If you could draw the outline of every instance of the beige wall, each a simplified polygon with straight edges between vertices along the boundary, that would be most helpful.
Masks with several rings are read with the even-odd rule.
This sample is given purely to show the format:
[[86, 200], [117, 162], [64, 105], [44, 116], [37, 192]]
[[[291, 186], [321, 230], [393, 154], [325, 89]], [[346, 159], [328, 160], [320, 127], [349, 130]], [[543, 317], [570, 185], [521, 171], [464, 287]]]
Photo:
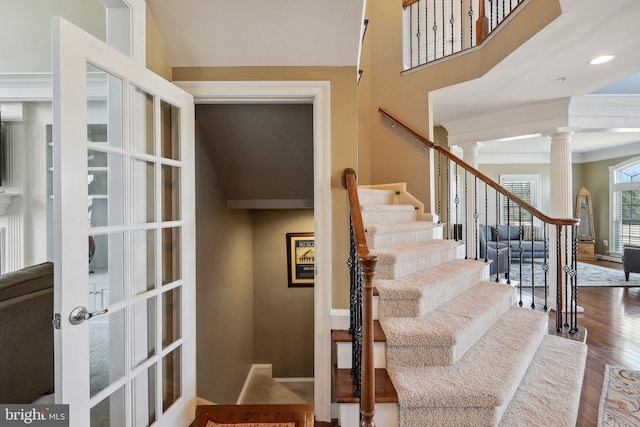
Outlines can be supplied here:
[[[348, 308], [349, 290], [348, 272], [345, 266], [349, 251], [348, 218], [348, 209], [346, 193], [341, 183], [342, 172], [346, 167], [357, 168], [357, 136], [356, 71], [354, 67], [230, 67], [188, 68], [174, 67], [172, 78], [176, 81], [197, 81], [201, 80], [222, 81], [288, 81], [305, 80], [330, 82], [331, 112], [331, 181], [322, 185], [331, 185], [332, 203], [331, 227], [332, 270], [331, 285], [332, 289], [332, 306], [336, 308]], [[322, 244], [317, 239], [315, 244]]]
[[105, 41], [105, 9], [97, 0], [2, 0], [0, 10], [0, 73], [51, 72], [51, 16], [61, 16], [100, 39]]
[[[361, 162], [369, 160], [370, 164], [361, 163], [359, 167], [370, 172], [370, 184], [407, 181], [409, 191], [428, 205], [430, 195], [428, 184], [429, 165], [428, 156], [422, 149], [421, 145], [398, 129], [392, 129], [387, 121], [383, 120], [378, 112], [378, 107], [384, 107], [426, 136], [432, 138], [432, 125], [428, 94], [435, 89], [480, 77], [539, 30], [561, 14], [559, 0], [533, 0], [481, 49], [446, 61], [437, 66], [403, 76], [402, 39], [402, 9], [396, 1], [374, 0], [368, 2], [366, 15], [370, 22], [367, 30], [363, 52], [364, 77], [359, 87], [360, 115], [368, 114], [369, 132], [361, 132], [361, 138], [370, 137], [369, 141], [360, 141], [360, 146], [369, 143], [370, 158], [362, 157]], [[365, 96], [362, 91], [369, 91]]]
[[603, 245], [604, 240], [611, 242], [609, 226], [610, 226], [609, 197], [609, 167], [616, 165], [635, 156], [628, 156], [593, 162], [577, 164], [573, 164], [573, 187], [574, 203], [573, 208], [575, 213], [575, 198], [580, 188], [584, 186], [592, 195], [593, 213], [596, 242], [595, 247], [595, 254], [608, 256], [609, 247]]
[[170, 81], [172, 80], [172, 67], [163, 42], [153, 19], [147, 6], [146, 13], [146, 64], [147, 68], [166, 79]]
[[252, 210], [253, 229], [254, 331], [254, 363], [266, 363], [273, 364], [273, 377], [314, 377], [314, 354], [313, 350], [314, 334], [314, 293], [312, 287], [288, 288], [286, 249], [286, 232], [313, 232], [314, 223], [313, 210]]
[[196, 205], [197, 255], [196, 286], [197, 304], [196, 308], [197, 370], [198, 396], [220, 404], [235, 404], [253, 360], [253, 300], [252, 221], [248, 211], [228, 211], [225, 199], [220, 192], [217, 175], [202, 145], [202, 141], [197, 134], [196, 151]]

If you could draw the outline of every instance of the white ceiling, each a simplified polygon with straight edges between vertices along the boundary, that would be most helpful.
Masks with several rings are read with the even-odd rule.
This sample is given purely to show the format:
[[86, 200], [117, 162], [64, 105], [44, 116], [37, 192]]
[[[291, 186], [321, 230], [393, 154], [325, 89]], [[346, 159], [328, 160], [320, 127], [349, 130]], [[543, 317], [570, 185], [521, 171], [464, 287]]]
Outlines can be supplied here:
[[[445, 126], [449, 131], [466, 120], [472, 121], [489, 112], [497, 114], [530, 105], [595, 93], [640, 94], [640, 0], [561, 0], [563, 14], [481, 78], [432, 92], [434, 121]], [[147, 0], [150, 11], [163, 38], [173, 66], [356, 66], [358, 62], [365, 0], [246, 0], [241, 2], [232, 0]], [[572, 145], [578, 157], [597, 149], [600, 153], [636, 145], [640, 154], [640, 116], [639, 123], [636, 130], [613, 133], [589, 127], [588, 132], [576, 131]], [[537, 137], [501, 142], [488, 138], [483, 141], [481, 156], [503, 157], [507, 154], [537, 153], [542, 155], [549, 152], [549, 143], [545, 137]], [[589, 59], [604, 53], [617, 55], [612, 62], [598, 66], [587, 65]], [[537, 129], [530, 133], [544, 133], [554, 129]]]
[[354, 66], [358, 63], [361, 34], [364, 18], [364, 0], [147, 0], [148, 7], [160, 32], [174, 67], [225, 66]]

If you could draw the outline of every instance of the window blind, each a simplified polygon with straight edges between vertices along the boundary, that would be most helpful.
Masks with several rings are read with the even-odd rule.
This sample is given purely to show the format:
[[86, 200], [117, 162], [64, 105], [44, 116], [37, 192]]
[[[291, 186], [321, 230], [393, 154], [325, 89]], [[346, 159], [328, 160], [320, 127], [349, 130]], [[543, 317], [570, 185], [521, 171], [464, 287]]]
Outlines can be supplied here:
[[[539, 197], [539, 177], [528, 175], [509, 175], [507, 176], [501, 176], [501, 185], [506, 189], [518, 197], [532, 206], [538, 208], [537, 204]], [[502, 212], [501, 217], [504, 224], [512, 224], [533, 225], [533, 217], [531, 213], [524, 209], [520, 209], [519, 205], [503, 196], [501, 196], [502, 200], [501, 205]]]

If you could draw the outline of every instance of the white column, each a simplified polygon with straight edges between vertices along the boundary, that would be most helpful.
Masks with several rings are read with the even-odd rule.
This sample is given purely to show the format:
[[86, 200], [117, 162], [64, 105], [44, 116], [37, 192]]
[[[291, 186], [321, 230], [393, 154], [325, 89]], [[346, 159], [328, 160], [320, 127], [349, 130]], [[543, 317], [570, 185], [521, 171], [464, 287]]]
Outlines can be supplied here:
[[[549, 216], [553, 218], [572, 218], [572, 165], [571, 144], [573, 131], [561, 131], [547, 135], [551, 142], [550, 171], [550, 205]], [[549, 226], [549, 285], [549, 308], [556, 308], [557, 282], [557, 254], [558, 250], [557, 243], [557, 227]], [[564, 233], [561, 246], [562, 266], [568, 261], [564, 258]], [[564, 299], [565, 292], [564, 285], [561, 291]], [[563, 226], [563, 233], [567, 231]]]
[[[478, 242], [476, 238], [477, 226], [476, 227], [475, 215], [479, 214], [477, 207], [477, 198], [475, 197], [476, 183], [475, 176], [470, 173], [466, 175], [466, 197], [464, 201], [464, 208], [465, 216], [463, 220], [465, 231], [465, 240], [467, 248], [467, 256], [471, 259], [475, 259], [478, 252]], [[462, 145], [463, 151], [463, 160], [470, 165], [477, 169], [478, 167], [478, 158], [479, 150], [482, 146], [481, 143], [476, 142]]]

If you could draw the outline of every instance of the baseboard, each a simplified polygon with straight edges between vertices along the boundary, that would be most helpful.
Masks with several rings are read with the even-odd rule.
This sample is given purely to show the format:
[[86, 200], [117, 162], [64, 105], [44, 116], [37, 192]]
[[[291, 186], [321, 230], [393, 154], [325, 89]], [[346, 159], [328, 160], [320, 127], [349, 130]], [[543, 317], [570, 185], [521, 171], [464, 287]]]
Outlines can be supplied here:
[[255, 364], [252, 365], [246, 378], [243, 387], [237, 400], [236, 404], [241, 404], [245, 397], [253, 376], [257, 374], [262, 374], [272, 378], [272, 364]]
[[600, 260], [602, 260], [620, 263], [622, 262], [621, 258], [618, 256], [617, 258], [616, 256], [604, 255], [596, 254], [596, 258]]
[[200, 397], [196, 397], [196, 405], [217, 405], [217, 404], [206, 399]]

